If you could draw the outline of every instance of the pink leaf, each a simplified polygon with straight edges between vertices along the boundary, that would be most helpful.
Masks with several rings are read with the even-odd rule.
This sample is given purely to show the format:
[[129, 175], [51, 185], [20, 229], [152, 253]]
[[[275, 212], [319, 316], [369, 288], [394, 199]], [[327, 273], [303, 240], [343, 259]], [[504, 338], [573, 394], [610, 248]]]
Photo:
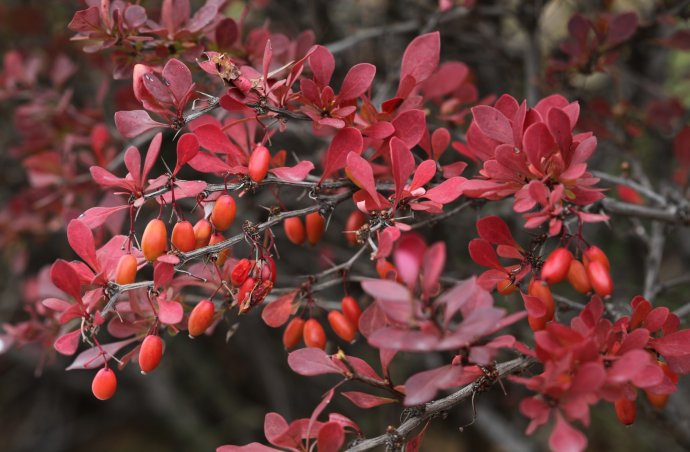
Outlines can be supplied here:
[[439, 280], [445, 266], [446, 258], [446, 247], [444, 242], [440, 241], [433, 244], [427, 251], [424, 256], [423, 266], [424, 272], [424, 276], [422, 279], [422, 285], [423, 293], [427, 298], [438, 289]]
[[177, 160], [175, 168], [172, 175], [176, 175], [182, 168], [187, 163], [199, 153], [199, 142], [196, 136], [191, 133], [184, 133], [179, 139], [177, 145]]
[[270, 172], [275, 175], [279, 179], [294, 182], [298, 182], [303, 181], [314, 168], [314, 164], [310, 161], [304, 160], [291, 167], [280, 167], [271, 169]]
[[333, 373], [338, 374], [342, 374], [342, 369], [334, 363], [324, 351], [318, 348], [310, 348], [302, 348], [288, 354], [288, 364], [293, 371], [304, 376], [313, 376]]
[[362, 392], [354, 391], [350, 391], [346, 392], [342, 392], [342, 395], [349, 399], [353, 404], [360, 408], [367, 409], [386, 404], [394, 403], [397, 401], [394, 399], [385, 397], [377, 396], [370, 394]]
[[426, 160], [417, 167], [415, 172], [411, 183], [409, 189], [412, 192], [426, 184], [435, 176], [437, 168], [437, 163], [433, 160]]
[[690, 355], [690, 330], [686, 329], [669, 334], [655, 340], [653, 346], [659, 353], [665, 356], [677, 356]]
[[484, 239], [474, 239], [470, 241], [468, 248], [470, 255], [473, 261], [482, 266], [499, 270], [503, 270], [503, 267], [499, 261], [495, 251], [489, 242]]
[[309, 62], [314, 76], [314, 81], [321, 87], [327, 86], [330, 82], [335, 66], [335, 60], [331, 52], [326, 48], [318, 45], [309, 58]]
[[[65, 370], [81, 370], [98, 368], [104, 365], [104, 359], [108, 360], [121, 349], [138, 340], [136, 338], [129, 339], [117, 342], [101, 345], [101, 348], [95, 347], [88, 349], [79, 354], [71, 364]], [[101, 350], [105, 353], [105, 358], [101, 357]]]
[[143, 168], [142, 175], [142, 181], [146, 181], [151, 170], [157, 161], [160, 151], [162, 140], [162, 133], [160, 132], [154, 136], [149, 145], [146, 155]]
[[416, 83], [420, 83], [427, 79], [435, 70], [439, 64], [440, 54], [440, 32], [432, 32], [417, 37], [409, 44], [404, 53], [401, 65], [400, 77], [401, 83], [408, 75], [413, 77]]
[[261, 316], [265, 323], [270, 326], [276, 328], [281, 326], [286, 323], [295, 308], [292, 304], [298, 291], [296, 290], [284, 295], [267, 305], [263, 310]]
[[188, 162], [191, 167], [196, 170], [205, 173], [225, 173], [231, 171], [232, 167], [214, 155], [203, 152], [199, 152], [193, 159]]
[[118, 187], [124, 188], [133, 192], [134, 186], [133, 182], [118, 177], [114, 175], [105, 169], [97, 166], [91, 166], [90, 171], [91, 175], [95, 182], [105, 188]]
[[549, 445], [552, 450], [562, 452], [579, 452], [584, 450], [587, 444], [587, 439], [580, 431], [575, 429], [564, 419], [559, 411], [557, 411], [556, 418], [556, 423], [549, 440]]
[[428, 190], [423, 197], [440, 204], [446, 204], [455, 200], [462, 195], [463, 189], [462, 184], [466, 179], [462, 177], [453, 177], [444, 181], [440, 184]]
[[346, 166], [347, 157], [350, 152], [361, 154], [363, 147], [363, 141], [361, 133], [359, 130], [351, 127], [347, 127], [340, 130], [333, 138], [325, 155], [323, 164], [324, 170], [320, 183], [334, 172]]
[[403, 141], [410, 148], [418, 144], [422, 139], [426, 130], [426, 116], [423, 110], [414, 109], [412, 110], [408, 110], [400, 114], [391, 122], [395, 129], [396, 130], [395, 135]]
[[376, 72], [376, 68], [374, 65], [366, 63], [360, 63], [351, 68], [346, 75], [337, 98], [341, 102], [355, 99], [365, 93], [370, 86], [374, 78]]
[[374, 178], [373, 171], [370, 163], [355, 152], [351, 152], [347, 155], [346, 162], [346, 172], [349, 179], [356, 185], [367, 192], [372, 198], [378, 205], [378, 193], [376, 189], [376, 182]]
[[143, 183], [141, 176], [141, 156], [138, 149], [134, 146], [130, 146], [125, 152], [124, 161], [126, 167], [132, 179], [137, 187], [141, 187]]
[[279, 445], [281, 438], [288, 429], [288, 424], [284, 418], [277, 413], [270, 412], [265, 415], [264, 424], [264, 433], [268, 441], [272, 444]]
[[439, 389], [446, 389], [455, 386], [457, 381], [463, 373], [463, 366], [456, 366], [449, 365], [418, 373], [408, 378], [405, 384], [405, 390], [406, 394], [405, 401], [406, 406], [416, 405], [427, 402], [433, 398]]
[[96, 252], [94, 238], [92, 232], [86, 224], [78, 219], [70, 221], [67, 230], [68, 242], [77, 255], [83, 260], [96, 272], [100, 272], [100, 266], [96, 256]]
[[159, 312], [158, 313], [159, 320], [164, 324], [173, 325], [177, 324], [182, 321], [184, 314], [183, 307], [179, 302], [175, 301], [161, 300], [157, 300], [158, 308]]
[[73, 355], [76, 351], [78, 347], [81, 334], [81, 329], [77, 329], [77, 330], [67, 333], [61, 336], [55, 341], [54, 346], [55, 350], [61, 354], [68, 356]]
[[153, 129], [163, 127], [168, 128], [170, 125], [153, 120], [147, 111], [143, 110], [136, 110], [132, 111], [117, 111], [114, 116], [116, 126], [119, 132], [126, 138], [133, 138], [146, 132]]
[[410, 293], [406, 287], [394, 281], [388, 280], [377, 280], [376, 279], [363, 281], [361, 284], [363, 290], [368, 294], [377, 299], [393, 301], [401, 301], [408, 302], [410, 299]]
[[44, 306], [57, 312], [62, 312], [73, 306], [73, 304], [61, 299], [55, 298], [47, 298], [41, 302]]
[[500, 143], [513, 144], [513, 131], [509, 120], [496, 108], [485, 105], [481, 105], [471, 108], [475, 123], [484, 135]]
[[338, 452], [343, 445], [345, 440], [345, 436], [343, 426], [335, 422], [327, 422], [319, 430], [317, 440], [318, 452]]
[[394, 136], [389, 142], [390, 150], [391, 168], [395, 185], [395, 202], [393, 210], [401, 198], [401, 195], [408, 179], [415, 169], [415, 164], [414, 157], [408, 146], [401, 140]]
[[175, 271], [174, 264], [161, 261], [159, 261], [154, 264], [153, 281], [154, 285], [154, 289], [159, 289], [163, 287], [168, 285], [172, 281]]
[[59, 258], [51, 267], [50, 276], [51, 276], [51, 280], [56, 287], [74, 298], [81, 303], [80, 280], [78, 274], [69, 263]]
[[312, 438], [312, 429], [318, 417], [323, 411], [333, 398], [335, 388], [331, 388], [324, 396], [322, 400], [313, 411], [310, 417], [309, 422], [306, 433], [307, 438]]

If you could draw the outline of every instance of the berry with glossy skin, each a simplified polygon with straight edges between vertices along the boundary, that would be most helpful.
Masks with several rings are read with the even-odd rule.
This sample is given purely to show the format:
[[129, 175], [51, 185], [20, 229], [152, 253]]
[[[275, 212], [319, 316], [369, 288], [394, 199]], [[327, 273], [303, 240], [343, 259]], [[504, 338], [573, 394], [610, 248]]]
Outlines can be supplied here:
[[294, 244], [299, 245], [303, 243], [306, 235], [304, 225], [300, 217], [291, 217], [285, 219], [283, 224], [285, 233], [288, 239]]
[[142, 342], [139, 353], [138, 361], [142, 373], [149, 373], [157, 368], [163, 356], [163, 340], [157, 335], [147, 335]]
[[304, 320], [298, 317], [294, 317], [288, 324], [283, 334], [283, 339], [282, 337], [283, 344], [286, 350], [290, 350], [294, 348], [299, 344], [302, 339], [305, 322]]
[[592, 286], [589, 280], [584, 264], [580, 261], [576, 259], [573, 259], [570, 264], [567, 277], [569, 282], [575, 290], [583, 294], [587, 294], [592, 290]]
[[358, 324], [362, 311], [357, 301], [354, 297], [348, 296], [344, 296], [341, 302], [341, 308], [344, 315], [352, 324], [358, 330]]
[[349, 216], [346, 221], [345, 228], [345, 234], [348, 244], [353, 245], [357, 244], [357, 232], [367, 221], [366, 217], [360, 210], [354, 210]]
[[132, 254], [127, 254], [120, 257], [115, 271], [114, 282], [121, 285], [131, 284], [135, 282], [137, 270], [137, 260]]
[[196, 240], [194, 228], [189, 221], [179, 221], [174, 225], [171, 235], [171, 243], [176, 249], [182, 252], [188, 252], [194, 250], [196, 247]]
[[610, 271], [610, 263], [608, 258], [605, 253], [601, 249], [596, 246], [590, 246], [583, 254], [583, 262], [586, 268], [588, 263], [593, 261], [597, 261], [601, 263], [605, 266], [608, 271]]
[[212, 323], [215, 310], [214, 304], [210, 300], [206, 299], [199, 302], [192, 311], [188, 319], [188, 332], [190, 337], [196, 337], [202, 335]]
[[248, 174], [252, 181], [258, 183], [264, 180], [268, 172], [271, 155], [269, 151], [264, 145], [257, 145], [254, 149], [249, 159], [248, 170]]
[[225, 231], [233, 224], [236, 214], [236, 204], [234, 198], [229, 195], [222, 195], [216, 200], [209, 219], [217, 231]]
[[546, 307], [545, 321], [549, 321], [554, 318], [555, 310], [555, 304], [553, 296], [549, 286], [542, 281], [533, 279], [530, 283], [528, 289], [528, 294], [535, 297], [539, 298]]
[[376, 264], [376, 270], [381, 280], [382, 279], [386, 279], [397, 280], [398, 278], [397, 273], [398, 275], [397, 269], [392, 263], [385, 259], [379, 259]]
[[517, 284], [516, 286], [509, 276], [497, 283], [496, 288], [499, 294], [506, 296], [514, 293], [517, 289]]
[[307, 241], [312, 245], [316, 245], [321, 239], [325, 231], [325, 220], [319, 212], [313, 212], [305, 216], [306, 233]]
[[195, 246], [196, 249], [204, 247], [208, 245], [212, 234], [212, 225], [208, 220], [204, 219], [200, 219], [194, 226]]
[[101, 368], [96, 374], [92, 382], [92, 392], [97, 399], [102, 400], [108, 400], [115, 394], [117, 387], [117, 379], [115, 373], [109, 368]]
[[159, 219], [152, 219], [146, 227], [141, 240], [141, 249], [144, 256], [148, 261], [155, 261], [156, 259], [167, 251], [167, 230], [164, 222]]
[[[222, 267], [226, 261], [229, 254], [229, 248], [227, 248], [222, 250], [217, 253], [216, 264], [220, 267]], [[209, 241], [209, 245], [213, 245], [221, 242], [225, 240], [225, 238], [222, 234], [218, 233], [214, 233], [211, 237]]]
[[603, 298], [610, 296], [613, 290], [613, 282], [607, 267], [599, 261], [590, 261], [586, 268], [588, 278], [595, 292]]
[[549, 284], [555, 284], [564, 280], [567, 276], [573, 256], [571, 252], [565, 248], [560, 247], [556, 249], [548, 256], [543, 265], [541, 272], [541, 278]]
[[631, 425], [634, 423], [636, 416], [636, 405], [635, 400], [619, 399], [614, 403], [616, 414], [620, 422], [624, 425]]
[[236, 263], [232, 271], [230, 276], [230, 280], [232, 285], [238, 287], [242, 285], [246, 280], [251, 272], [254, 266], [254, 262], [246, 258], [243, 258]]
[[328, 313], [328, 321], [335, 334], [346, 342], [351, 342], [356, 338], [357, 329], [353, 325], [340, 311], [333, 310]]
[[305, 323], [303, 331], [303, 339], [307, 347], [312, 347], [316, 348], [325, 349], [326, 343], [326, 337], [325, 332], [321, 324], [317, 320], [313, 319], [308, 319]]
[[247, 277], [239, 288], [236, 298], [237, 302], [241, 310], [241, 307], [249, 304], [252, 291], [257, 283], [253, 277]]

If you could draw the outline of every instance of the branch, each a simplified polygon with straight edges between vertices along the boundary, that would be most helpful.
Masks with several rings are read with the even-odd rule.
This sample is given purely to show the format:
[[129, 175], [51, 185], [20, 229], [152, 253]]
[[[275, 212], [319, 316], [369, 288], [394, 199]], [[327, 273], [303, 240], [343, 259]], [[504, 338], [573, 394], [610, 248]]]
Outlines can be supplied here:
[[605, 213], [655, 220], [667, 223], [677, 224], [685, 226], [690, 225], [690, 215], [684, 210], [672, 205], [665, 208], [657, 208], [617, 201], [609, 198], [606, 198], [600, 201]]
[[600, 179], [614, 184], [625, 185], [630, 187], [662, 206], [668, 206], [668, 200], [663, 196], [650, 188], [635, 181], [630, 178], [612, 175], [601, 171], [591, 171], [592, 175]]
[[664, 247], [666, 234], [665, 233], [665, 225], [657, 220], [651, 223], [651, 235], [648, 247], [648, 252], [645, 261], [645, 273], [643, 297], [651, 301], [658, 290], [658, 279], [663, 257]]
[[487, 377], [482, 377], [475, 382], [466, 386], [447, 397], [430, 402], [424, 405], [422, 412], [414, 414], [410, 417], [397, 428], [389, 428], [389, 433], [359, 442], [347, 449], [347, 452], [358, 452], [370, 450], [388, 444], [397, 437], [404, 438], [427, 421], [453, 408], [465, 399], [470, 397], [487, 384], [492, 384], [499, 379], [507, 375], [522, 372], [535, 362], [532, 358], [522, 357], [503, 363], [496, 365], [497, 377], [493, 381]]

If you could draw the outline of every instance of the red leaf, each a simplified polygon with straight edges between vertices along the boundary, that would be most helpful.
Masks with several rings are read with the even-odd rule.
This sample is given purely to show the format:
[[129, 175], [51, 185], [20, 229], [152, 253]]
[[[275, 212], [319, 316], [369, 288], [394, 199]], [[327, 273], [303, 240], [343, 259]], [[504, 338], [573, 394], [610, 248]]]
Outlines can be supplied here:
[[54, 346], [55, 350], [61, 354], [68, 356], [73, 355], [76, 351], [78, 347], [81, 334], [81, 329], [77, 329], [77, 330], [67, 333], [61, 336], [55, 341]]
[[326, 48], [318, 45], [309, 58], [309, 63], [313, 73], [315, 82], [321, 87], [327, 86], [330, 82], [335, 66], [335, 60], [331, 52]]
[[408, 179], [415, 169], [415, 164], [414, 157], [408, 146], [401, 140], [394, 136], [389, 143], [390, 149], [391, 169], [395, 185], [395, 199], [394, 210], [401, 197], [402, 191], [406, 184]]
[[425, 160], [418, 166], [415, 172], [411, 183], [409, 189], [412, 192], [426, 184], [435, 176], [437, 168], [436, 162], [433, 160]]
[[172, 281], [175, 271], [174, 264], [165, 262], [160, 260], [154, 264], [153, 281], [154, 285], [154, 289], [159, 289], [167, 285]]
[[171, 325], [175, 325], [182, 321], [184, 314], [183, 307], [179, 302], [175, 301], [161, 300], [157, 300], [158, 308], [158, 317], [161, 323]]
[[280, 167], [271, 169], [270, 172], [280, 179], [288, 181], [297, 182], [303, 181], [314, 168], [314, 164], [310, 161], [304, 160], [291, 167]]
[[282, 416], [277, 413], [270, 412], [265, 415], [264, 424], [264, 433], [267, 439], [271, 444], [278, 445], [282, 437], [289, 427], [287, 421]]
[[104, 359], [108, 360], [121, 349], [137, 340], [137, 337], [125, 340], [102, 345], [100, 349], [97, 347], [93, 347], [84, 351], [78, 355], [75, 359], [65, 370], [84, 370], [97, 368], [103, 366], [104, 362], [103, 358], [101, 358], [101, 349], [106, 354]]
[[306, 433], [306, 438], [310, 438], [313, 436], [311, 432], [316, 420], [333, 398], [335, 388], [331, 388], [324, 396], [321, 402], [317, 406], [312, 413], [310, 417], [309, 422]]
[[367, 409], [382, 405], [396, 402], [395, 399], [385, 397], [377, 396], [370, 394], [362, 392], [354, 391], [349, 391], [347, 392], [342, 392], [342, 395], [349, 399], [353, 404], [360, 408]]
[[416, 405], [427, 402], [432, 399], [440, 389], [445, 389], [456, 386], [458, 380], [463, 372], [463, 366], [456, 366], [449, 365], [418, 373], [408, 378], [405, 384], [405, 405], [408, 406]]
[[69, 263], [59, 258], [51, 267], [50, 276], [51, 276], [51, 280], [56, 287], [74, 298], [81, 303], [80, 281], [77, 273]]
[[177, 145], [177, 160], [175, 168], [172, 175], [176, 175], [182, 168], [187, 163], [199, 153], [199, 141], [194, 133], [184, 133], [179, 139]]
[[131, 177], [134, 182], [136, 187], [140, 187], [143, 186], [143, 181], [141, 175], [141, 156], [138, 149], [134, 146], [130, 146], [125, 152], [124, 161], [125, 165], [128, 170]]
[[668, 356], [681, 356], [690, 354], [690, 330], [682, 330], [667, 335], [657, 339], [654, 342], [654, 347], [661, 355]]
[[332, 373], [341, 374], [342, 370], [339, 366], [332, 362], [328, 355], [322, 350], [318, 348], [302, 348], [288, 354], [288, 364], [293, 371], [304, 376], [313, 376]]
[[397, 301], [408, 302], [410, 299], [410, 293], [406, 287], [394, 281], [388, 280], [377, 280], [373, 279], [364, 281], [361, 284], [363, 290], [376, 299], [380, 299], [392, 301]]
[[435, 243], [428, 249], [424, 255], [423, 268], [424, 277], [422, 279], [422, 285], [423, 293], [427, 298], [436, 291], [438, 287], [440, 277], [445, 266], [446, 258], [446, 247], [444, 242], [440, 241]]
[[261, 316], [265, 323], [270, 326], [276, 328], [281, 326], [286, 323], [290, 316], [295, 310], [295, 306], [292, 305], [294, 299], [298, 292], [297, 290], [296, 290], [284, 295], [267, 305], [263, 310]]
[[200, 146], [212, 152], [227, 154], [230, 158], [229, 165], [238, 165], [242, 163], [245, 157], [245, 153], [239, 148], [231, 142], [227, 135], [223, 133], [218, 125], [214, 123], [208, 123], [194, 129], [193, 133], [197, 136]]
[[380, 121], [371, 125], [363, 130], [362, 134], [368, 137], [375, 139], [384, 139], [390, 136], [395, 132], [395, 128], [390, 122], [384, 121]]
[[504, 268], [499, 262], [497, 254], [489, 242], [484, 239], [474, 239], [470, 241], [468, 248], [470, 256], [474, 262], [485, 267], [492, 268], [498, 270], [503, 270]]
[[143, 110], [136, 110], [132, 111], [117, 111], [114, 116], [116, 126], [119, 132], [126, 138], [133, 138], [155, 128], [164, 127], [168, 129], [169, 125], [153, 120], [147, 111]]
[[544, 303], [539, 298], [535, 296], [531, 296], [521, 292], [521, 294], [526, 310], [531, 317], [540, 318], [546, 315], [547, 309]]
[[370, 163], [359, 155], [358, 153], [351, 152], [347, 155], [346, 162], [346, 173], [349, 179], [356, 185], [367, 192], [371, 196], [375, 203], [380, 205], [376, 188], [376, 182], [373, 174], [373, 170]]
[[579, 452], [584, 450], [587, 444], [587, 439], [580, 431], [574, 428], [566, 421], [563, 418], [559, 410], [556, 413], [556, 423], [549, 440], [549, 445], [552, 450], [563, 452]]
[[345, 440], [345, 436], [343, 426], [335, 422], [329, 422], [322, 425], [318, 433], [317, 442], [318, 452], [338, 452], [343, 445]]
[[416, 83], [420, 83], [428, 78], [435, 70], [439, 64], [440, 54], [440, 32], [432, 32], [417, 37], [407, 46], [402, 59], [400, 75], [401, 82], [409, 75], [413, 77]]
[[513, 144], [513, 131], [509, 120], [500, 111], [493, 107], [485, 105], [480, 105], [472, 108], [472, 112], [475, 124], [484, 135], [500, 143]]
[[432, 133], [431, 140], [431, 149], [432, 151], [430, 157], [435, 160], [438, 160], [449, 145], [451, 140], [451, 136], [449, 131], [445, 128], [441, 128], [437, 129]]
[[83, 222], [78, 219], [75, 219], [70, 222], [67, 229], [68, 242], [77, 255], [83, 260], [97, 273], [101, 270], [97, 259], [94, 238], [91, 229]]
[[338, 132], [333, 138], [326, 152], [323, 165], [324, 169], [320, 182], [324, 180], [334, 172], [346, 166], [347, 157], [350, 152], [361, 154], [363, 147], [363, 140], [360, 130], [350, 127], [346, 127], [338, 131]]
[[405, 142], [409, 148], [411, 148], [419, 143], [422, 139], [426, 130], [426, 116], [423, 110], [413, 109], [404, 112], [397, 116], [391, 123], [396, 129], [395, 135]]
[[116, 187], [124, 188], [130, 191], [134, 191], [134, 183], [130, 181], [118, 177], [114, 175], [105, 169], [97, 166], [91, 166], [90, 171], [91, 175], [95, 182], [103, 187], [107, 188]]
[[73, 306], [73, 304], [61, 299], [55, 298], [47, 298], [41, 302], [44, 306], [57, 312], [62, 312]]
[[370, 86], [376, 74], [376, 68], [374, 65], [366, 63], [360, 63], [351, 68], [346, 75], [343, 81], [340, 92], [336, 98], [341, 102], [355, 99], [365, 93]]
[[232, 167], [214, 155], [203, 152], [199, 152], [193, 159], [188, 162], [191, 167], [196, 170], [205, 173], [226, 173], [231, 171]]
[[440, 184], [428, 190], [423, 197], [440, 204], [446, 204], [451, 202], [461, 196], [463, 191], [462, 184], [466, 179], [462, 177], [453, 177], [444, 181]]
[[504, 220], [496, 216], [490, 216], [479, 219], [476, 223], [476, 226], [479, 236], [492, 244], [514, 245], [515, 241], [510, 230]]

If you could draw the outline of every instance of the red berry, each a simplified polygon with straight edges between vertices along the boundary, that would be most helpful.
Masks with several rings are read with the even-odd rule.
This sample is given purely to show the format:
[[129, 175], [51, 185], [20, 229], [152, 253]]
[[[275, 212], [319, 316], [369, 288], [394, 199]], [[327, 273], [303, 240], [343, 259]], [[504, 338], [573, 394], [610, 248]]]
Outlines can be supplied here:
[[235, 219], [236, 213], [236, 204], [234, 198], [229, 195], [222, 195], [216, 200], [209, 219], [217, 231], [225, 231], [231, 226]]
[[604, 298], [610, 296], [613, 290], [613, 283], [608, 268], [599, 261], [590, 261], [586, 267], [587, 275], [595, 292], [600, 296]]
[[127, 254], [120, 257], [115, 271], [114, 282], [121, 285], [131, 284], [135, 282], [137, 270], [137, 260], [132, 254]]
[[610, 271], [610, 263], [608, 258], [602, 250], [596, 246], [590, 246], [583, 254], [583, 262], [586, 268], [588, 263], [594, 261], [598, 261], [604, 265], [606, 269]]
[[636, 416], [636, 405], [635, 400], [620, 399], [615, 402], [615, 411], [618, 418], [620, 422], [624, 425], [630, 425], [634, 423]]
[[302, 339], [305, 322], [304, 320], [298, 317], [294, 317], [288, 324], [283, 334], [283, 339], [282, 337], [283, 344], [286, 350], [290, 350], [296, 347]]
[[357, 244], [357, 233], [360, 229], [367, 221], [365, 215], [360, 211], [355, 209], [349, 216], [346, 221], [345, 228], [346, 239], [349, 244], [353, 245]]
[[109, 368], [101, 368], [96, 374], [92, 382], [92, 392], [97, 399], [102, 400], [110, 399], [115, 394], [117, 387], [117, 379], [115, 373]]
[[554, 250], [548, 257], [544, 263], [541, 272], [541, 278], [550, 285], [558, 283], [562, 281], [566, 278], [573, 257], [570, 251], [562, 247]]
[[[216, 264], [220, 267], [222, 267], [226, 261], [229, 254], [229, 247], [218, 252], [216, 259]], [[213, 245], [221, 242], [225, 240], [225, 238], [222, 234], [218, 233], [214, 233], [211, 237], [209, 241], [209, 245]]]
[[271, 156], [269, 151], [264, 145], [257, 145], [254, 149], [249, 159], [248, 169], [248, 173], [251, 180], [257, 183], [261, 182], [267, 176]]
[[669, 394], [661, 394], [653, 393], [645, 389], [645, 394], [648, 401], [654, 408], [659, 409], [663, 409], [667, 403], [669, 398]]
[[246, 258], [243, 258], [236, 263], [231, 273], [230, 280], [232, 285], [238, 287], [242, 285], [248, 277], [254, 266], [254, 262]]
[[155, 261], [156, 259], [167, 251], [167, 230], [164, 222], [159, 219], [153, 219], [147, 225], [143, 234], [141, 242], [141, 249], [144, 256], [148, 261]]
[[163, 340], [157, 335], [147, 335], [142, 342], [139, 353], [139, 357], [138, 360], [142, 373], [147, 373], [156, 369], [162, 359], [163, 351]]
[[212, 234], [212, 225], [208, 220], [204, 219], [200, 219], [194, 226], [195, 248], [200, 248], [204, 247], [208, 245]]
[[206, 299], [201, 301], [195, 306], [190, 315], [188, 321], [188, 332], [191, 337], [196, 337], [202, 335], [212, 323], [215, 309], [214, 304], [209, 300]]
[[357, 331], [351, 322], [339, 311], [333, 310], [328, 313], [328, 321], [335, 334], [346, 342], [351, 342], [355, 339]]
[[554, 318], [555, 308], [555, 304], [553, 296], [549, 286], [542, 281], [533, 279], [530, 283], [528, 289], [528, 295], [539, 298], [546, 308], [546, 313], [543, 319], [547, 322], [550, 321]]
[[267, 256], [262, 259], [259, 262], [260, 267], [261, 271], [261, 279], [266, 280], [270, 279], [274, 284], [277, 277], [277, 271], [275, 261], [271, 256]]
[[305, 239], [305, 230], [304, 225], [300, 217], [291, 217], [285, 219], [283, 224], [286, 235], [289, 240], [294, 244], [299, 245], [303, 243]]
[[305, 216], [307, 242], [308, 241], [311, 245], [316, 245], [321, 239], [324, 233], [325, 229], [325, 221], [319, 212], [313, 212]]
[[381, 279], [388, 279], [397, 280], [397, 276], [398, 272], [396, 267], [386, 259], [379, 259], [376, 264], [376, 270], [378, 274]]
[[513, 293], [518, 289], [514, 282], [510, 277], [506, 277], [506, 278], [498, 282], [496, 286], [497, 291], [502, 295], [506, 296]]
[[326, 343], [326, 337], [324, 329], [318, 321], [314, 319], [310, 319], [305, 322], [303, 333], [303, 339], [307, 347], [312, 347], [316, 348], [325, 349]]
[[194, 250], [196, 247], [196, 240], [194, 228], [189, 221], [179, 221], [174, 225], [171, 235], [171, 243], [176, 249], [182, 252], [188, 252]]
[[341, 307], [342, 311], [345, 316], [352, 324], [357, 330], [362, 311], [356, 299], [350, 296], [344, 296], [341, 302]]
[[252, 277], [247, 277], [239, 288], [236, 297], [236, 301], [242, 313], [243, 307], [249, 306], [251, 299], [251, 294], [256, 284], [256, 280]]
[[583, 294], [587, 294], [592, 290], [592, 286], [587, 275], [586, 269], [582, 262], [576, 259], [572, 259], [569, 268], [567, 277], [569, 282], [575, 290]]

